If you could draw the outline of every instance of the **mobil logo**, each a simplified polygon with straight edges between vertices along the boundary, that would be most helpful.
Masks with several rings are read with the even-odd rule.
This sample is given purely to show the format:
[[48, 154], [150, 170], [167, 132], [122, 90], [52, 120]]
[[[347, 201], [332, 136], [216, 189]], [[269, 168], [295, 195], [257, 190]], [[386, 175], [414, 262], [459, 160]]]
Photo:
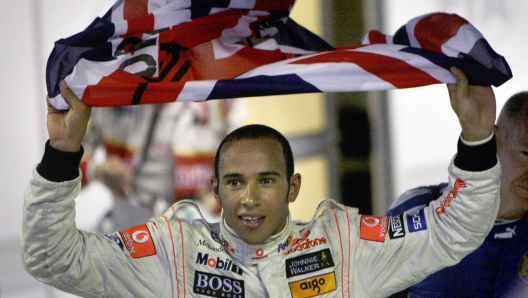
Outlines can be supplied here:
[[217, 256], [216, 258], [214, 257], [210, 257], [208, 253], [204, 253], [198, 252], [198, 255], [196, 260], [196, 264], [204, 265], [208, 266], [212, 268], [223, 270], [228, 270], [240, 275], [242, 275], [242, 271], [241, 268], [234, 264], [233, 261], [227, 258], [223, 259]]

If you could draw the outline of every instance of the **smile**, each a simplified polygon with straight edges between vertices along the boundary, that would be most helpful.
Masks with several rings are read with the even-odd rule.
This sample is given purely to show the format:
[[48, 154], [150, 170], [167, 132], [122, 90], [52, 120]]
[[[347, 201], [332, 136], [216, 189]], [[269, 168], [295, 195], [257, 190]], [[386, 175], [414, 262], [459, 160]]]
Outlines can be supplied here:
[[239, 216], [240, 219], [244, 221], [244, 225], [249, 228], [255, 228], [259, 226], [263, 221], [265, 217], [263, 216]]

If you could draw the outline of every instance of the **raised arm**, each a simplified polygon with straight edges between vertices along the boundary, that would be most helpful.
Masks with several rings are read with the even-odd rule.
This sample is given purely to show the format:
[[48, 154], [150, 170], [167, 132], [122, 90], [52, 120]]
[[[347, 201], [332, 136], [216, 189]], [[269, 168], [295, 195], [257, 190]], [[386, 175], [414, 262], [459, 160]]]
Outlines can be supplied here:
[[462, 138], [470, 142], [482, 140], [490, 136], [494, 128], [496, 113], [496, 102], [493, 90], [491, 86], [469, 86], [467, 78], [463, 72], [459, 68], [452, 67], [451, 71], [456, 76], [457, 84], [447, 84], [451, 105], [458, 117], [462, 130]]
[[[369, 241], [360, 241], [358, 249], [370, 254], [358, 254], [357, 262], [361, 268], [370, 268], [365, 272], [358, 273], [359, 278], [369, 287], [368, 292], [374, 297], [386, 297], [403, 289], [402, 286], [409, 286], [420, 281], [430, 274], [448, 266], [452, 266], [480, 246], [492, 227], [498, 211], [499, 180], [501, 168], [496, 156], [496, 147], [493, 132], [495, 117], [495, 97], [491, 86], [469, 86], [466, 76], [459, 70], [453, 67], [452, 71], [458, 82], [447, 86], [451, 105], [459, 120], [462, 129], [462, 133], [457, 146], [457, 152], [449, 168], [448, 184], [443, 192], [439, 193], [440, 197], [429, 203], [422, 209], [417, 209], [394, 215], [387, 219], [389, 227], [383, 242]], [[394, 235], [396, 230], [400, 235]]]

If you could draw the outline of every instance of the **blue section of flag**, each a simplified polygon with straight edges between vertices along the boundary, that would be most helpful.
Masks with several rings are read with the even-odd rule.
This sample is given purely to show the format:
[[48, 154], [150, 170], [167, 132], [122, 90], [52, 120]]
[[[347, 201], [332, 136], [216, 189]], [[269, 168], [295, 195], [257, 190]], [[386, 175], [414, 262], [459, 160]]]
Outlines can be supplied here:
[[305, 93], [321, 92], [321, 90], [303, 80], [298, 76], [294, 74], [287, 74], [289, 75], [266, 76], [262, 75], [249, 78], [229, 80], [220, 80], [218, 81], [210, 94], [208, 99], [247, 97], [270, 95]]
[[114, 59], [112, 51], [112, 46], [109, 40], [114, 34], [115, 30], [114, 24], [106, 22], [102, 18], [97, 18], [87, 29], [66, 39], [62, 39], [55, 42], [54, 48], [47, 61], [46, 74], [47, 91], [50, 98], [60, 94], [59, 86], [59, 82], [67, 76], [72, 73], [73, 69], [79, 60], [83, 58], [94, 61], [108, 61]]

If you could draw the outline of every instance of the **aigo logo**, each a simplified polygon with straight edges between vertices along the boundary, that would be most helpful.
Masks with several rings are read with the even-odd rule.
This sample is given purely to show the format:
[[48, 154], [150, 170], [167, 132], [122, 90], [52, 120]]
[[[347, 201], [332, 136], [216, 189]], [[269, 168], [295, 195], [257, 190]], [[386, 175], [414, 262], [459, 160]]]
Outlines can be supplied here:
[[289, 283], [290, 290], [293, 298], [305, 298], [317, 296], [323, 294], [328, 293], [337, 289], [335, 275], [334, 271], [330, 273], [316, 276], [294, 282]]

